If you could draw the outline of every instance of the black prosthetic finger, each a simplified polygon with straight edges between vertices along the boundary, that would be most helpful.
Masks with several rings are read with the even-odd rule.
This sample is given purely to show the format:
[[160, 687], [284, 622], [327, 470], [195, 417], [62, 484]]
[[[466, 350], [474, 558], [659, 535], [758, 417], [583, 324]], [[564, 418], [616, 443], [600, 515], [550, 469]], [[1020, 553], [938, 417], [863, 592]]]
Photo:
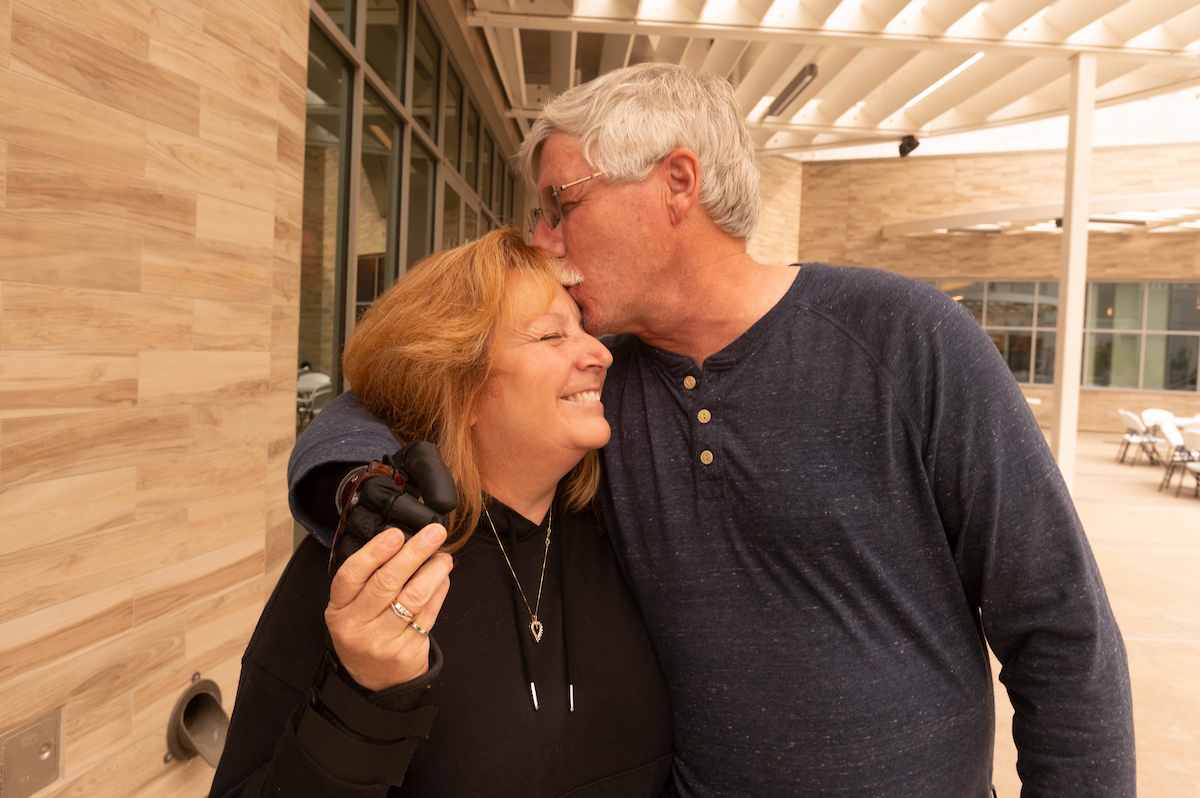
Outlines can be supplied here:
[[357, 540], [362, 544], [370, 540], [376, 535], [393, 525], [385, 520], [379, 512], [366, 507], [360, 504], [351, 509], [345, 519], [343, 537], [351, 537]]
[[395, 496], [388, 506], [383, 509], [380, 517], [390, 526], [397, 526], [409, 536], [419, 531], [425, 526], [432, 523], [437, 523], [447, 527], [447, 518], [430, 507], [420, 502], [413, 495], [404, 494]]
[[401, 470], [405, 472], [409, 479], [408, 491], [417, 493], [428, 506], [441, 513], [449, 513], [457, 507], [458, 499], [454, 478], [435, 445], [426, 441], [416, 441], [404, 446], [394, 457]]
[[356, 493], [358, 507], [362, 507], [376, 514], [383, 512], [398, 496], [402, 495], [402, 491], [393, 480], [383, 476], [370, 476], [360, 484]]
[[367, 540], [350, 534], [344, 534], [337, 541], [333, 555], [331, 573], [336, 571], [346, 559], [356, 553], [366, 544]]

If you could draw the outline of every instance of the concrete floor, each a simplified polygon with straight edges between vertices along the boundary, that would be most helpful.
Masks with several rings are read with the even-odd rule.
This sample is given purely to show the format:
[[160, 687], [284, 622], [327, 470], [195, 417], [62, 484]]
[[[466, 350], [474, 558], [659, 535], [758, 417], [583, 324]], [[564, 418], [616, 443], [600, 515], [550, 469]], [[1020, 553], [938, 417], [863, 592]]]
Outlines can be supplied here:
[[[1144, 456], [1135, 467], [1115, 462], [1120, 436], [1116, 434], [1081, 433], [1077, 458], [1075, 501], [1105, 582], [1106, 589], [1124, 637], [1130, 665], [1135, 723], [1139, 797], [1200, 796], [1200, 500], [1192, 496], [1192, 478], [1187, 477], [1182, 495], [1157, 490], [1164, 469], [1147, 465]], [[997, 681], [997, 737], [994, 781], [999, 798], [1015, 798], [1020, 792], [1011, 733], [1012, 708]]]

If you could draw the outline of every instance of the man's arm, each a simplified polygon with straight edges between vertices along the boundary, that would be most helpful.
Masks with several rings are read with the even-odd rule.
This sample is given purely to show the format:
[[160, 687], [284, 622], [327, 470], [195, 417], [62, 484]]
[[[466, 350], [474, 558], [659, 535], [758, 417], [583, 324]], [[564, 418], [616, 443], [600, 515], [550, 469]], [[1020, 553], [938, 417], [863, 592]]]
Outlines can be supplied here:
[[927, 356], [910, 377], [928, 386], [920, 411], [926, 426], [925, 463], [964, 589], [973, 607], [978, 607], [986, 639], [1002, 665], [1000, 676], [1015, 710], [1013, 729], [1024, 796], [1133, 796], [1136, 792], [1131, 697], [1125, 649], [1086, 536], [1058, 468], [1020, 390], [990, 339], [967, 314], [951, 309], [929, 334]]
[[385, 422], [362, 409], [351, 392], [345, 392], [337, 397], [320, 412], [295, 443], [288, 465], [289, 503], [293, 516], [327, 548], [331, 545], [338, 520], [334, 497], [342, 479], [351, 469], [395, 452], [400, 445]]

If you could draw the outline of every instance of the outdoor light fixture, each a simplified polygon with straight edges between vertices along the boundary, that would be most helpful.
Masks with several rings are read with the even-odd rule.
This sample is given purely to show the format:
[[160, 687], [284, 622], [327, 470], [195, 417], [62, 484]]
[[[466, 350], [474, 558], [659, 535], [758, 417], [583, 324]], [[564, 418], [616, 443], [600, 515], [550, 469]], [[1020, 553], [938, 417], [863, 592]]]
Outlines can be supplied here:
[[797, 75], [773, 101], [767, 109], [766, 116], [777, 116], [797, 98], [802, 92], [818, 75], [818, 66], [814, 63], [809, 63], [801, 69]]
[[919, 141], [914, 135], [906, 135], [901, 141], [899, 145], [899, 156], [903, 158], [908, 155], [919, 146]]

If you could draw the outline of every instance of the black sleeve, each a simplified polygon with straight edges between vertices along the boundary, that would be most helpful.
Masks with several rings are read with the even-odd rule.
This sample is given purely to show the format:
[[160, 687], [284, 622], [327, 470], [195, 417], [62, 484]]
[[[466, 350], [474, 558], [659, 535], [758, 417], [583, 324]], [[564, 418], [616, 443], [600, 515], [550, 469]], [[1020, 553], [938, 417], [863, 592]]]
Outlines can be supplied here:
[[442, 655], [432, 638], [430, 671], [414, 681], [373, 693], [354, 683], [339, 665], [328, 644], [323, 615], [330, 581], [324, 570], [328, 551], [310, 537], [298, 549], [266, 606], [246, 654], [225, 747], [210, 791], [210, 798], [273, 796], [304, 798], [383, 798], [392, 784], [399, 785], [414, 747], [427, 735], [437, 708], [419, 705], [429, 684], [439, 675]]

